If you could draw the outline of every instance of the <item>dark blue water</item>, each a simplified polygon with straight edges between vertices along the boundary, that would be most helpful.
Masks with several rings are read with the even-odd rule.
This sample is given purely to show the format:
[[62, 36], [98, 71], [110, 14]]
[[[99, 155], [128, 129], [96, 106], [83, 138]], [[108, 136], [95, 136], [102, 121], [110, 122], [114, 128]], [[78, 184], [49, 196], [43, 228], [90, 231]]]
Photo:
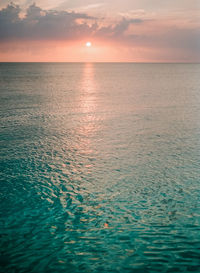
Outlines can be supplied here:
[[200, 65], [193, 64], [87, 64], [0, 64], [1, 118], [1, 239], [0, 248], [2, 253], [1, 260], [2, 272], [54, 273], [59, 272], [125, 273], [146, 272], [198, 272], [200, 265], [200, 79]]

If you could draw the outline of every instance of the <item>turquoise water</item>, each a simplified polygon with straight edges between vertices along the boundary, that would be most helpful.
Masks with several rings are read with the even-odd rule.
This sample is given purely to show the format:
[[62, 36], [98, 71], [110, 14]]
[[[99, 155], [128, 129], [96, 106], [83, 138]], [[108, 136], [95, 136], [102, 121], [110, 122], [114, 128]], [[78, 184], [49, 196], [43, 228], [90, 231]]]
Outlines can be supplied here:
[[36, 273], [77, 272], [121, 273], [154, 272], [198, 272], [200, 265], [200, 120], [200, 65], [196, 64], [72, 64], [2, 64], [0, 66], [1, 116], [1, 230], [1, 263], [3, 272], [32, 272]]

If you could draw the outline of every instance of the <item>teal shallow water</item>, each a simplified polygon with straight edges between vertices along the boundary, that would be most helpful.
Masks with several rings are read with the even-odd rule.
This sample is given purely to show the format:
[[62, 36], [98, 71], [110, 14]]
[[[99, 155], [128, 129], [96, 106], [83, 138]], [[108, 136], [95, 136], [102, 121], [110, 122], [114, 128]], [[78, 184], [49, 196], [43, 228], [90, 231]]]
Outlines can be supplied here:
[[1, 267], [3, 272], [55, 272], [102, 272], [130, 273], [141, 272], [198, 272], [200, 265], [200, 104], [200, 65], [193, 64], [87, 64], [0, 64], [1, 118], [1, 229]]

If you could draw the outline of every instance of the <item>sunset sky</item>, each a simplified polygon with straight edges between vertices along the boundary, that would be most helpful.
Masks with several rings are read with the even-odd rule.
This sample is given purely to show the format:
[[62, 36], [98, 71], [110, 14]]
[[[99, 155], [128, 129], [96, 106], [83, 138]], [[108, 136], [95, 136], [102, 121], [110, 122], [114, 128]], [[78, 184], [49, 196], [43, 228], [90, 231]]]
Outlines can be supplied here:
[[[31, 61], [82, 62], [200, 62], [200, 0], [195, 0], [80, 0], [18, 0], [12, 2], [5, 0], [0, 0], [0, 61]], [[91, 42], [92, 46], [86, 46], [86, 42]]]

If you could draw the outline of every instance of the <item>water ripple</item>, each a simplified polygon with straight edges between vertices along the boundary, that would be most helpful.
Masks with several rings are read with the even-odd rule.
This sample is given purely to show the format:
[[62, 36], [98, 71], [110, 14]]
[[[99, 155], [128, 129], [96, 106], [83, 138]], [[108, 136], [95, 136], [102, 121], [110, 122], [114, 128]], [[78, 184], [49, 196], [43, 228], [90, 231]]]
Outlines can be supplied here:
[[[177, 75], [171, 73], [172, 66], [168, 65], [102, 64], [43, 64], [5, 65], [0, 67], [0, 76], [2, 102], [1, 155], [1, 212], [2, 224], [0, 228], [2, 257], [1, 262], [3, 272], [114, 272], [198, 272], [200, 265], [200, 195], [199, 182], [200, 178], [199, 127], [200, 102], [199, 79], [195, 71], [200, 69], [198, 65], [176, 65]], [[154, 80], [152, 73], [159, 76]], [[166, 74], [169, 78], [166, 83]]]

